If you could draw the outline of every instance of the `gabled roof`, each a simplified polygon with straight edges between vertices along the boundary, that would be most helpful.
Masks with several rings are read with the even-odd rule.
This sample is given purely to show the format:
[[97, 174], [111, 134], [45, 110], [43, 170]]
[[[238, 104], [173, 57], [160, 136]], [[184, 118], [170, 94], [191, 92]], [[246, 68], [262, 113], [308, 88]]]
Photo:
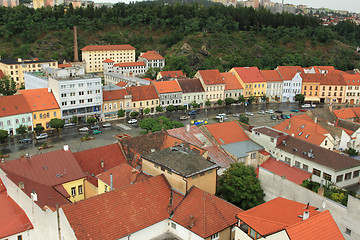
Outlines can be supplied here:
[[262, 127], [253, 128], [253, 131], [255, 131], [270, 137], [276, 138], [279, 137], [284, 137], [282, 136], [287, 135], [283, 132], [270, 127], [264, 126], [260, 126]]
[[346, 82], [343, 76], [343, 75], [347, 73], [337, 70], [335, 70], [327, 74], [324, 74], [324, 78], [320, 78], [320, 84], [323, 85], [330, 85], [341, 86], [345, 86], [346, 84]]
[[130, 83], [121, 81], [115, 84], [115, 85], [119, 87], [124, 87], [128, 86], [128, 84]]
[[204, 83], [204, 84], [209, 85], [221, 84], [225, 84], [225, 82], [221, 76], [219, 70], [217, 69], [213, 69], [211, 70], [199, 70], [198, 72], [200, 75]]
[[237, 158], [241, 158], [249, 156], [249, 152], [259, 151], [265, 148], [257, 144], [251, 140], [244, 140], [246, 141], [237, 142], [221, 145], [221, 148], [224, 149], [224, 150]]
[[307, 205], [286, 199], [279, 197], [274, 199], [253, 208], [243, 212], [237, 214], [237, 218], [244, 222], [253, 229], [257, 232], [263, 236], [267, 236], [285, 229], [289, 226], [291, 226], [302, 221], [302, 219], [298, 216], [303, 214], [307, 210], [310, 214], [310, 218], [320, 213], [312, 206], [307, 207]]
[[236, 224], [237, 220], [235, 215], [243, 210], [224, 200], [193, 186], [188, 192], [177, 208], [175, 210], [171, 219], [172, 220], [177, 223], [188, 229], [194, 233], [205, 239], [210, 237], [210, 236]]
[[214, 143], [196, 126], [192, 124], [188, 132], [185, 127], [167, 130], [168, 134], [175, 137], [183, 140], [198, 147], [205, 149], [208, 153], [208, 157], [210, 157], [210, 160], [216, 163], [222, 167], [225, 168], [229, 167], [231, 163], [234, 163], [234, 160], [227, 155]]
[[328, 210], [320, 213], [316, 215], [294, 225], [287, 228], [286, 231], [288, 235], [291, 240], [301, 240], [305, 239], [310, 240], [325, 240], [329, 239], [340, 240], [345, 239], [342, 234], [333, 218]]
[[135, 48], [130, 45], [89, 45], [81, 49], [83, 51], [104, 51], [121, 50], [136, 50], [136, 48]]
[[295, 138], [298, 138], [316, 145], [320, 145], [326, 138], [326, 134], [330, 133], [318, 124], [313, 122], [313, 121], [307, 114], [301, 114], [303, 115], [298, 115], [284, 121], [273, 127], [273, 128], [291, 135], [293, 134]]
[[147, 52], [139, 56], [140, 57], [144, 58], [148, 60], [164, 60], [164, 57], [160, 55], [157, 51], [147, 51]]
[[167, 77], [176, 78], [181, 76], [185, 76], [185, 74], [181, 71], [183, 70], [179, 70], [175, 71], [160, 71], [159, 73], [162, 77], [167, 76]]
[[181, 88], [183, 93], [188, 93], [201, 92], [205, 92], [205, 91], [199, 79], [195, 78], [193, 79], [177, 79], [178, 83], [179, 84]]
[[266, 82], [281, 82], [283, 81], [278, 71], [276, 70], [260, 70], [260, 71]]
[[174, 81], [159, 81], [153, 82], [154, 85], [156, 89], [159, 94], [168, 93], [178, 92], [182, 92], [182, 90], [180, 86], [177, 81], [173, 80]]
[[223, 77], [223, 79], [226, 85], [225, 86], [225, 90], [238, 90], [243, 89], [243, 87], [239, 81], [234, 74], [235, 73], [229, 72], [225, 73], [220, 73], [221, 77]]
[[235, 67], [234, 69], [237, 73], [241, 79], [244, 83], [254, 83], [265, 82], [265, 80], [260, 71], [257, 67]]
[[19, 93], [24, 96], [32, 112], [39, 111], [54, 109], [59, 109], [59, 106], [52, 92], [49, 92], [47, 88], [40, 88], [38, 89], [20, 90]]
[[127, 89], [116, 89], [118, 90], [113, 90], [105, 91], [104, 89], [103, 94], [103, 101], [110, 101], [120, 99], [125, 99], [125, 96], [129, 96], [129, 93], [125, 90]]
[[141, 66], [145, 66], [145, 63], [143, 62], [121, 62], [113, 65], [115, 66], [113, 67], [126, 67]]
[[353, 108], [341, 108], [343, 109], [334, 110], [333, 112], [337, 118], [341, 119], [345, 119], [356, 118], [357, 116], [357, 114], [355, 112]]
[[277, 70], [284, 81], [288, 81], [292, 80], [297, 73], [301, 73], [303, 71], [301, 67], [299, 66], [279, 66], [278, 65]]
[[155, 85], [149, 84], [151, 85], [147, 85], [137, 86], [127, 87], [126, 89], [132, 97], [132, 100], [133, 102], [138, 101], [143, 101], [150, 100], [159, 99], [159, 97], [154, 86]]
[[352, 86], [356, 85], [354, 86], [359, 86], [360, 84], [360, 73], [357, 73], [353, 74], [345, 74], [343, 75], [346, 85]]
[[338, 119], [337, 126], [338, 127], [340, 127], [354, 132], [358, 130], [360, 127], [360, 123], [358, 123], [351, 121], [340, 119]]
[[102, 62], [105, 63], [113, 63], [116, 62], [111, 59], [106, 59]]
[[31, 222], [28, 217], [24, 211], [12, 198], [7, 195], [7, 191], [4, 184], [0, 178], [0, 227], [0, 238], [2, 239], [16, 234], [21, 233], [34, 228]]
[[104, 146], [90, 149], [78, 152], [73, 153], [78, 163], [84, 172], [88, 175], [97, 175], [103, 172], [121, 164], [126, 163], [126, 160], [124, 155], [120, 148], [118, 143], [108, 145]]
[[250, 140], [250, 139], [243, 130], [241, 126], [235, 121], [218, 123], [206, 125], [204, 126], [215, 139], [218, 144], [221, 145], [238, 142]]
[[318, 119], [322, 119], [327, 121], [333, 124], [335, 123], [337, 119], [334, 113], [327, 108], [314, 108], [316, 109], [309, 110], [305, 113], [313, 119], [315, 119], [316, 116]]
[[31, 113], [31, 109], [29, 105], [26, 100], [26, 99], [24, 95], [13, 95], [9, 96], [0, 96], [0, 117], [4, 117], [14, 115], [29, 113]]
[[259, 166], [279, 176], [284, 177], [288, 180], [293, 182], [299, 185], [305, 180], [310, 179], [312, 174], [308, 172], [298, 168], [294, 167], [295, 166], [290, 167], [290, 165], [286, 163], [281, 161], [277, 161], [275, 158], [271, 157]]
[[171, 187], [164, 176], [160, 175], [149, 179], [145, 181], [114, 190], [88, 199], [67, 205], [62, 207], [67, 218], [75, 234], [77, 239], [81, 240], [96, 239], [119, 239], [164, 220], [169, 217], [168, 206], [170, 204], [171, 192]]
[[325, 80], [325, 76], [322, 74], [317, 73], [313, 74], [314, 73], [310, 73], [304, 74], [306, 73], [301, 73], [302, 82], [305, 83], [313, 83], [320, 84], [320, 82], [324, 82]]

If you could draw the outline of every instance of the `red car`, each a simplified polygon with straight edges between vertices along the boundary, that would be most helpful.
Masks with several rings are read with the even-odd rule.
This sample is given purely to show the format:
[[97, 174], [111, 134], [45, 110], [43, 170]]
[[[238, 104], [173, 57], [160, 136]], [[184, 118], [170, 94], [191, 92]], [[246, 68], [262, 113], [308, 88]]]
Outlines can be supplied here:
[[298, 111], [305, 112], [308, 110], [306, 109], [301, 109]]

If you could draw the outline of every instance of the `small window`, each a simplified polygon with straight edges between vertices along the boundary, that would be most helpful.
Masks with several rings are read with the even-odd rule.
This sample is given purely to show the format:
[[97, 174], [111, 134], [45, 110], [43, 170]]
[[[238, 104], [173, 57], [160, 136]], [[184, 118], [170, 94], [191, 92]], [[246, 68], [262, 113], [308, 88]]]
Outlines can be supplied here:
[[215, 240], [219, 239], [219, 233], [218, 233], [211, 235], [211, 240]]
[[17, 240], [22, 240], [22, 238], [23, 240], [22, 235], [18, 235], [17, 238]]
[[338, 175], [336, 179], [336, 182], [340, 182], [343, 181], [343, 175]]
[[172, 175], [172, 171], [171, 170], [167, 170], [167, 173], [170, 175]]
[[303, 169], [307, 171], [308, 171], [308, 167], [309, 169], [308, 165], [304, 164], [303, 165]]
[[313, 175], [320, 177], [321, 175], [321, 171], [317, 169], [314, 168], [313, 171]]
[[353, 178], [358, 177], [359, 177], [359, 174], [360, 170], [357, 170], [353, 172]]
[[76, 196], [76, 187], [72, 187], [71, 190], [71, 194], [73, 197]]
[[331, 175], [324, 172], [323, 173], [323, 179], [328, 180], [326, 181], [331, 181]]
[[352, 173], [350, 172], [348, 173], [346, 173], [345, 176], [345, 180], [347, 180], [351, 179], [351, 177]]
[[108, 190], [108, 186], [106, 184], [105, 186], [105, 192], [109, 191]]
[[80, 185], [78, 187], [78, 193], [79, 195], [83, 194], [83, 187], [84, 186]]
[[346, 227], [346, 232], [345, 233], [351, 236], [351, 230], [347, 228]]
[[163, 167], [160, 168], [162, 169], [160, 170], [165, 171], [165, 168]]
[[171, 227], [174, 229], [176, 229], [176, 224], [172, 222], [171, 223]]

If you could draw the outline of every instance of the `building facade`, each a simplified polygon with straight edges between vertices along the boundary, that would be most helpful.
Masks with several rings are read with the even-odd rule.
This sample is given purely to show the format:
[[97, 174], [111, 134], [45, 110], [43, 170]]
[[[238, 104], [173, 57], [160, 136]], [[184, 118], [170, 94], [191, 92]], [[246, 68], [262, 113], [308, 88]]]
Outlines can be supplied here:
[[120, 63], [114, 64], [113, 71], [116, 73], [122, 74], [129, 77], [136, 76], [144, 76], [148, 68], [144, 62], [128, 62], [126, 63]]
[[205, 91], [206, 97], [206, 101], [210, 101], [212, 105], [216, 104], [219, 99], [224, 100], [225, 86], [225, 82], [221, 76], [219, 70], [215, 69], [211, 70], [199, 70], [195, 75], [195, 77], [199, 79]]
[[106, 121], [106, 120], [117, 119], [118, 117], [118, 112], [121, 108], [127, 112], [131, 111], [132, 107], [131, 96], [126, 90], [127, 89], [116, 89], [118, 90], [103, 91], [103, 105], [102, 109], [103, 115], [102, 119]]
[[204, 107], [205, 105], [205, 91], [199, 79], [178, 79], [177, 81], [180, 86], [182, 90], [182, 99], [183, 97], [182, 104], [187, 105], [187, 109], [190, 109], [192, 107], [192, 103], [200, 104], [199, 105], [199, 107]]
[[157, 51], [147, 51], [147, 52], [140, 55], [138, 59], [139, 62], [143, 62], [146, 64], [146, 68], [158, 68], [163, 69], [161, 68], [165, 67], [165, 58], [160, 55]]
[[298, 66], [278, 66], [276, 70], [277, 70], [283, 82], [281, 100], [283, 102], [295, 102], [295, 98], [296, 94], [301, 94], [302, 92], [302, 80], [301, 76], [302, 68]]
[[153, 84], [159, 96], [160, 104], [161, 106], [165, 108], [170, 105], [178, 106], [179, 105], [183, 105], [182, 98], [182, 90], [180, 86], [177, 81], [156, 81], [158, 82], [153, 82]]
[[281, 99], [283, 94], [283, 82], [280, 75], [278, 71], [274, 70], [261, 70], [261, 74], [262, 74], [267, 84], [266, 92], [266, 96], [267, 96], [269, 101], [273, 102], [277, 102], [282, 100]]
[[244, 94], [243, 92], [243, 88], [239, 81], [237, 79], [234, 72], [230, 73], [221, 73], [220, 74], [225, 82], [225, 88], [224, 95], [225, 93], [225, 98], [232, 98], [236, 100], [242, 95]]

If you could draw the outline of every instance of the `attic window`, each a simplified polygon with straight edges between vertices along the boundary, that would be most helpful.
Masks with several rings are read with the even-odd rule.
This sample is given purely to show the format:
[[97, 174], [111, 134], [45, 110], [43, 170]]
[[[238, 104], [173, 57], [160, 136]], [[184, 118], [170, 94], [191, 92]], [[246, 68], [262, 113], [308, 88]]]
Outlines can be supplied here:
[[302, 125], [301, 128], [304, 128], [305, 126], [306, 125]]
[[303, 132], [301, 132], [297, 135], [301, 136]]
[[308, 134], [304, 137], [307, 138], [309, 137], [309, 134]]

